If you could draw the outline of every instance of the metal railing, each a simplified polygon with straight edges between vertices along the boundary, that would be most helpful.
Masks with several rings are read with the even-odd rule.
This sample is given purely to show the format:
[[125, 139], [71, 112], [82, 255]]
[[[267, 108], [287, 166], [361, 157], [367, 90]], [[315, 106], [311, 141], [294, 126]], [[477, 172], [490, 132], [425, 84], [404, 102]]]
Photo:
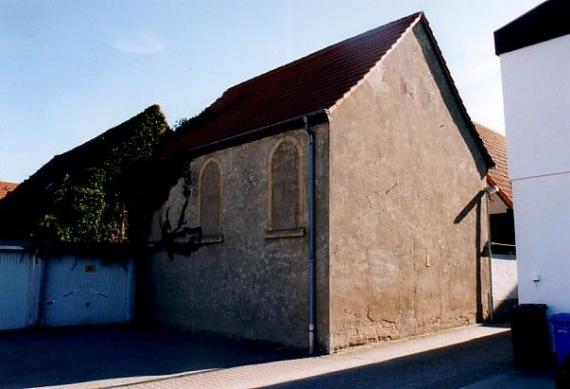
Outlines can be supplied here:
[[492, 253], [496, 254], [511, 255], [516, 255], [516, 245], [512, 244], [501, 243], [495, 242], [491, 242]]

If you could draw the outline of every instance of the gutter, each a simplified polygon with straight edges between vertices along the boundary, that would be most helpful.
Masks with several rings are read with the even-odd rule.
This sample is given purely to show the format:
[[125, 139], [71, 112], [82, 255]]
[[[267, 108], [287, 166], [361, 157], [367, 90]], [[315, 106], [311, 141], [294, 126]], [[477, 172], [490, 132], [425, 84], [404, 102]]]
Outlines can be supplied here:
[[491, 322], [494, 322], [494, 297], [493, 288], [492, 265], [493, 260], [492, 249], [492, 238], [490, 216], [491, 216], [490, 209], [490, 202], [489, 200], [490, 194], [486, 193], [487, 224], [488, 240], [487, 246], [488, 260], [489, 284], [489, 318]]
[[309, 255], [308, 259], [309, 289], [308, 293], [309, 307], [308, 336], [309, 347], [309, 354], [314, 354], [315, 350], [315, 332], [316, 310], [316, 156], [315, 133], [310, 125], [308, 116], [303, 116], [304, 127], [309, 137], [308, 144], [308, 199], [309, 221]]
[[488, 265], [489, 279], [489, 318], [492, 323], [494, 320], [494, 300], [493, 289], [492, 266], [493, 257], [492, 254], [492, 241], [491, 222], [490, 201], [490, 197], [492, 193], [497, 193], [500, 191], [499, 187], [495, 185], [496, 186], [490, 186], [484, 189], [482, 192], [485, 197], [486, 201], [487, 235], [488, 233], [487, 242]]
[[192, 148], [187, 152], [192, 156], [196, 156], [228, 147], [237, 145], [261, 138], [297, 127], [304, 125], [306, 119], [313, 119], [313, 123], [320, 123], [328, 121], [328, 117], [326, 109], [319, 109], [319, 110], [297, 116], [268, 125], [234, 135], [230, 136], [226, 138], [203, 145]]

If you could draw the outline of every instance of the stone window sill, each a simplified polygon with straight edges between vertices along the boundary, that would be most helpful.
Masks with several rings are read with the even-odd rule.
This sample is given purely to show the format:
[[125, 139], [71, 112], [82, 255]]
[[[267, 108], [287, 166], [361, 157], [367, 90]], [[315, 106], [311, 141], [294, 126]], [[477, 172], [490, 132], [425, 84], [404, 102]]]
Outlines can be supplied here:
[[202, 236], [200, 239], [200, 243], [203, 244], [207, 244], [222, 243], [224, 239], [222, 234], [217, 234], [219, 235], [212, 235]]
[[265, 231], [265, 239], [270, 239], [293, 238], [305, 237], [305, 228], [301, 227], [296, 228], [284, 229], [275, 229], [267, 228]]

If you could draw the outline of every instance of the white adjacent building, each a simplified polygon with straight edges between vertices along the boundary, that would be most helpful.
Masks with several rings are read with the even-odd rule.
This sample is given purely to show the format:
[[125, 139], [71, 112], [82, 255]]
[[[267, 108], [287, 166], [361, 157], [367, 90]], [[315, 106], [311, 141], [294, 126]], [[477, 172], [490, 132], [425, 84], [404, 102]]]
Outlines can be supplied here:
[[550, 0], [541, 4], [495, 32], [495, 47], [501, 63], [505, 119], [508, 144], [509, 165], [515, 208], [515, 222], [518, 268], [518, 294], [520, 303], [543, 303], [548, 305], [550, 314], [557, 312], [570, 312], [570, 0]]

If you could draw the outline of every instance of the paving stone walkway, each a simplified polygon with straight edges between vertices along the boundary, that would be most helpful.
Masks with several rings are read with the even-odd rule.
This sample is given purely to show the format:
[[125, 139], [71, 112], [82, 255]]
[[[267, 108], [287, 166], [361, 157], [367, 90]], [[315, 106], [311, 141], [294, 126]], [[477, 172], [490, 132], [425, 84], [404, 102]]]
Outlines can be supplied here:
[[554, 388], [554, 383], [551, 372], [520, 372], [513, 369], [509, 329], [496, 327], [474, 326], [409, 340], [379, 345], [368, 346], [329, 356], [291, 359], [197, 372], [167, 377], [142, 377], [86, 383], [80, 386], [86, 388], [105, 387], [155, 388], [246, 388], [271, 386], [285, 388], [346, 388], [456, 388], [469, 387], [474, 389], [487, 387], [508, 388]]

